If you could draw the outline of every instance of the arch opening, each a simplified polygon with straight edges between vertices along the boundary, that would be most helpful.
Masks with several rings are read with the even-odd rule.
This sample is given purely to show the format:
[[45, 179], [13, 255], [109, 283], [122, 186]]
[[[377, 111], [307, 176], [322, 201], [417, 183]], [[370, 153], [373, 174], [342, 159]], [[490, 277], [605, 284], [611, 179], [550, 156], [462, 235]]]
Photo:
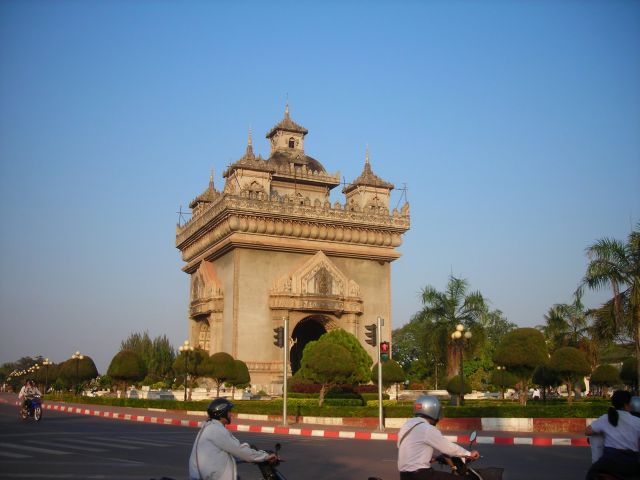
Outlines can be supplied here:
[[309, 342], [317, 340], [328, 330], [325, 327], [327, 322], [323, 317], [308, 317], [299, 322], [293, 330], [291, 336], [294, 341], [294, 343], [290, 351], [290, 362], [292, 374], [295, 374], [300, 368], [301, 361], [304, 348]]

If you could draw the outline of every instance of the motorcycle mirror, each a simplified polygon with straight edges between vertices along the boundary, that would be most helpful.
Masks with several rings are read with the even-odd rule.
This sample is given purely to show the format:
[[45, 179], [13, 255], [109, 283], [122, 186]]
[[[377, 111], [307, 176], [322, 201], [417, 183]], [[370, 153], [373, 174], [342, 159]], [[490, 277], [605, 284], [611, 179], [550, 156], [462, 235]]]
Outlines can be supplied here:
[[281, 445], [280, 443], [276, 443], [275, 448], [275, 452], [277, 455], [280, 449], [281, 449]]
[[477, 438], [477, 433], [478, 432], [474, 431], [470, 434], [469, 440], [470, 438], [470, 445], [471, 445], [476, 442]]

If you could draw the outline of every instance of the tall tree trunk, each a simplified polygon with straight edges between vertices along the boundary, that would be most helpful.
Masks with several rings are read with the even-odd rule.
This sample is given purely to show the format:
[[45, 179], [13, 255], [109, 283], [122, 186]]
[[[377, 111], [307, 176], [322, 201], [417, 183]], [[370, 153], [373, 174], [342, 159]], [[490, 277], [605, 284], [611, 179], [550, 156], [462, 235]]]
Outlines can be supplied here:
[[459, 358], [458, 351], [456, 347], [452, 345], [447, 345], [447, 359], [446, 374], [447, 380], [459, 374]]
[[635, 306], [635, 321], [636, 325], [635, 332], [635, 344], [636, 366], [637, 370], [636, 387], [636, 396], [640, 388], [640, 306]]
[[323, 406], [325, 394], [326, 392], [326, 384], [322, 384], [321, 389], [319, 393], [319, 404], [317, 404], [321, 407]]

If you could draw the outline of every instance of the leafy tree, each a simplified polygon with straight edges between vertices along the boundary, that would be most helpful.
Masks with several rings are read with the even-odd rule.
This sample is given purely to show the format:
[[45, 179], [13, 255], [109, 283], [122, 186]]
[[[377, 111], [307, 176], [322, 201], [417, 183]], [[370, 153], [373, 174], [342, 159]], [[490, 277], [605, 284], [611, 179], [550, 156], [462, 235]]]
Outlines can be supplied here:
[[600, 391], [600, 395], [604, 397], [606, 393], [606, 389], [622, 383], [618, 369], [609, 364], [598, 365], [592, 373], [590, 379], [590, 384], [597, 387]]
[[526, 405], [528, 386], [533, 374], [535, 368], [546, 363], [548, 358], [548, 353], [544, 337], [541, 332], [534, 328], [518, 328], [508, 333], [504, 336], [503, 340], [496, 350], [493, 360], [495, 364], [507, 367], [507, 369], [517, 377], [521, 387], [520, 396], [520, 404]]
[[[203, 376], [204, 372], [202, 370], [205, 360], [209, 359], [209, 354], [201, 348], [196, 348], [191, 352], [189, 352], [188, 369], [188, 375], [193, 376]], [[173, 370], [177, 376], [184, 375], [185, 371], [186, 357], [186, 353], [180, 353], [175, 359], [173, 363]]]
[[114, 356], [108, 368], [107, 375], [113, 380], [121, 383], [121, 389], [124, 396], [126, 393], [126, 388], [128, 383], [137, 382], [143, 379], [147, 373], [144, 361], [138, 353], [128, 350], [122, 350]]
[[130, 351], [134, 352], [142, 359], [147, 367], [153, 355], [153, 343], [147, 331], [141, 333], [135, 332], [129, 335], [126, 339], [121, 342], [120, 351]]
[[349, 353], [353, 360], [354, 367], [351, 371], [349, 376], [340, 383], [357, 384], [369, 383], [370, 379], [370, 372], [373, 361], [369, 355], [359, 342], [355, 336], [341, 329], [336, 329], [322, 335], [317, 341], [321, 343], [333, 343], [344, 347]]
[[557, 372], [553, 370], [546, 365], [542, 365], [537, 367], [534, 371], [532, 379], [533, 384], [542, 387], [543, 399], [546, 403], [546, 396], [548, 388], [554, 388], [560, 385], [562, 381]]
[[176, 352], [166, 335], [159, 336], [152, 340], [147, 331], [140, 333], [132, 333], [125, 340], [121, 342], [121, 350], [127, 350], [136, 352], [141, 357], [145, 364], [149, 377], [154, 380], [172, 378], [172, 367], [176, 357]]
[[71, 358], [67, 360], [60, 365], [60, 376], [67, 380], [67, 383], [72, 383], [77, 391], [80, 383], [84, 382], [97, 377], [98, 376], [98, 372], [94, 362], [91, 357], [84, 355], [82, 359], [79, 360]]
[[[423, 305], [423, 310], [417, 315], [436, 322], [436, 327], [441, 338], [446, 334], [447, 343], [449, 341], [449, 336], [458, 324], [462, 324], [468, 329], [472, 330], [479, 323], [481, 318], [487, 311], [486, 301], [480, 292], [468, 292], [468, 282], [464, 279], [457, 278], [451, 275], [446, 288], [444, 292], [439, 292], [432, 286], [425, 287], [421, 293]], [[447, 360], [447, 375], [454, 375], [458, 368], [458, 361], [453, 353], [453, 349], [449, 346]], [[478, 345], [477, 339], [471, 345], [472, 349]]]
[[226, 382], [233, 379], [236, 373], [235, 370], [235, 361], [232, 356], [225, 352], [217, 352], [212, 355], [203, 362], [200, 369], [202, 375], [213, 379], [217, 389], [216, 396], [219, 397], [219, 391], [221, 386]]
[[568, 393], [568, 402], [572, 402], [573, 396], [574, 384], [582, 377], [590, 373], [591, 369], [584, 353], [574, 347], [562, 347], [555, 351], [551, 356], [549, 363], [549, 368], [558, 373], [566, 385]]
[[166, 335], [155, 337], [152, 344], [152, 355], [149, 361], [148, 366], [149, 372], [160, 378], [165, 379], [173, 377], [173, 366], [176, 356], [176, 352]]
[[251, 380], [249, 371], [246, 363], [241, 360], [236, 359], [234, 362], [234, 373], [233, 377], [227, 380], [226, 384], [232, 387], [232, 399], [235, 394], [235, 388], [245, 388], [250, 384]]
[[357, 367], [353, 354], [341, 344], [331, 341], [322, 341], [322, 336], [320, 340], [309, 342], [304, 349], [299, 372], [301, 377], [312, 381], [321, 385], [319, 397], [319, 406], [323, 405], [325, 396], [330, 387], [336, 385], [350, 382]]
[[[585, 286], [595, 290], [610, 287], [613, 295], [612, 301], [612, 314], [608, 319], [613, 322], [608, 329], [615, 334], [629, 337], [634, 341], [636, 365], [636, 375], [640, 375], [640, 234], [639, 223], [635, 230], [631, 232], [626, 243], [613, 239], [605, 238], [598, 240], [586, 249], [589, 263], [580, 288]], [[636, 377], [635, 386], [639, 385], [640, 377]], [[605, 319], [604, 314], [600, 319]]]
[[[406, 378], [406, 375], [400, 364], [394, 360], [392, 359], [382, 363], [382, 384], [385, 389], [395, 384], [396, 386], [396, 399], [398, 395], [398, 384], [404, 382]], [[377, 384], [378, 380], [378, 365], [377, 363], [372, 367], [371, 374], [371, 381]]]
[[52, 363], [47, 366], [42, 365], [38, 370], [34, 376], [34, 379], [40, 386], [41, 384], [43, 393], [45, 393], [45, 387], [50, 385], [57, 379], [60, 374], [61, 364]]
[[550, 308], [548, 312], [545, 316], [546, 324], [540, 328], [544, 335], [547, 342], [548, 348], [552, 351], [565, 346], [580, 347], [581, 343], [588, 335], [588, 327], [585, 309], [582, 303], [582, 293], [579, 289], [574, 295], [574, 300], [572, 304], [556, 304]]
[[633, 357], [628, 357], [623, 361], [620, 373], [620, 377], [624, 384], [630, 386], [633, 390], [637, 390], [638, 386], [637, 382], [638, 376], [636, 359]]
[[511, 373], [505, 369], [494, 369], [491, 373], [491, 375], [489, 379], [489, 383], [499, 388], [501, 393], [501, 398], [504, 399], [504, 391], [508, 388], [513, 388], [517, 382], [517, 378]]
[[459, 375], [455, 375], [448, 380], [446, 388], [448, 392], [452, 397], [452, 401], [459, 401], [458, 397], [462, 392], [462, 386], [464, 386], [464, 392], [469, 394], [472, 390], [467, 378], [461, 379]]

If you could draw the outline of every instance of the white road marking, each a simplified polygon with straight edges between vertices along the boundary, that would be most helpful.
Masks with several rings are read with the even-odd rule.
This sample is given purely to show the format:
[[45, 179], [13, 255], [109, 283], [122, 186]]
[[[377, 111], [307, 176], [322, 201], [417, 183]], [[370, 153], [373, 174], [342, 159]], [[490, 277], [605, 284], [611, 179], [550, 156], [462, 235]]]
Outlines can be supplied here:
[[[78, 446], [67, 444], [56, 439], [55, 444], [56, 446], [64, 448], [70, 448], [76, 450], [84, 451], [89, 452], [104, 452], [105, 449], [94, 448], [82, 446]], [[51, 445], [51, 442], [40, 441], [32, 440], [27, 440], [27, 443], [32, 444], [47, 445]]]
[[13, 444], [7, 443], [0, 443], [0, 447], [8, 448], [10, 449], [27, 450], [34, 453], [43, 453], [57, 455], [67, 455], [71, 453], [71, 452], [35, 447], [31, 447], [26, 445]]
[[111, 442], [99, 441], [93, 441], [82, 439], [83, 440], [69, 439], [65, 442], [75, 443], [79, 443], [83, 445], [85, 444], [115, 448], [130, 450], [136, 450], [142, 448], [138, 446], [124, 445], [120, 444]]

